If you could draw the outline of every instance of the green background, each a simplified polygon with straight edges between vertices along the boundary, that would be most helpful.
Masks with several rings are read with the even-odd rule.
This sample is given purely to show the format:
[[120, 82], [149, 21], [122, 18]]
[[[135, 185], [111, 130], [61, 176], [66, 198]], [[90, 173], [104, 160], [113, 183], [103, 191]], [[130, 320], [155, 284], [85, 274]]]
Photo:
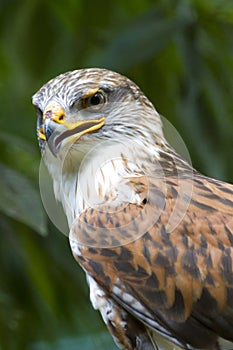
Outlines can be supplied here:
[[206, 175], [233, 182], [233, 1], [229, 0], [161, 0], [157, 1], [141, 0], [98, 1], [76, 0], [27, 0], [22, 1], [0, 0], [0, 350], [16, 349], [31, 350], [116, 349], [99, 316], [90, 305], [84, 274], [72, 258], [67, 238], [58, 231], [48, 219], [41, 203], [38, 182], [38, 171], [40, 156], [35, 133], [36, 117], [31, 102], [31, 97], [46, 81], [62, 72], [85, 67], [103, 67], [115, 70], [128, 76], [138, 84], [160, 112], [176, 127], [187, 146], [194, 166]]

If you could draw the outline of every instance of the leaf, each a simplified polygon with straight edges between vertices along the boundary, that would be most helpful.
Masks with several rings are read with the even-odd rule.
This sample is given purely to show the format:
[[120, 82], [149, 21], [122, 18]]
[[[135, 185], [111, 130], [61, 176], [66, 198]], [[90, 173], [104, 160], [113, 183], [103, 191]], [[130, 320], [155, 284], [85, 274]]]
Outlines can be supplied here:
[[38, 158], [39, 152], [37, 151], [36, 142], [33, 146], [30, 142], [24, 140], [23, 138], [18, 136], [11, 133], [6, 133], [0, 132], [0, 146], [2, 151], [0, 156], [0, 160], [6, 165], [13, 168], [33, 180], [37, 179], [38, 173]]
[[27, 178], [16, 171], [0, 163], [0, 192], [1, 196], [0, 205], [0, 210], [5, 214], [27, 225], [42, 235], [46, 235], [46, 218], [45, 214], [38, 191], [32, 186], [31, 182]]
[[111, 39], [111, 42], [104, 52], [99, 58], [94, 57], [100, 65], [108, 67], [110, 64], [113, 69], [124, 71], [130, 68], [134, 65], [153, 57], [155, 53], [163, 49], [163, 48], [171, 38], [177, 24], [177, 20], [173, 18], [167, 18], [161, 14], [158, 10], [151, 8], [150, 11], [133, 23], [127, 28]]

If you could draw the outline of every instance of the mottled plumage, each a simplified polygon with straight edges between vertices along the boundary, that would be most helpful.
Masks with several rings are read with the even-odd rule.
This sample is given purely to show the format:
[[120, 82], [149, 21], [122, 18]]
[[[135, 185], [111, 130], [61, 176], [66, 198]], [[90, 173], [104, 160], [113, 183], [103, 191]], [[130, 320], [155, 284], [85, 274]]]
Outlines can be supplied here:
[[73, 255], [86, 272], [90, 290], [90, 298], [95, 309], [99, 309], [104, 321], [119, 347], [126, 350], [179, 349], [219, 349], [219, 337], [233, 342], [233, 186], [201, 175], [180, 157], [169, 145], [164, 137], [160, 118], [153, 106], [137, 86], [130, 80], [116, 73], [102, 69], [84, 69], [60, 75], [43, 86], [32, 98], [38, 114], [38, 137], [43, 156], [53, 179], [56, 198], [62, 202], [70, 227], [70, 242]]

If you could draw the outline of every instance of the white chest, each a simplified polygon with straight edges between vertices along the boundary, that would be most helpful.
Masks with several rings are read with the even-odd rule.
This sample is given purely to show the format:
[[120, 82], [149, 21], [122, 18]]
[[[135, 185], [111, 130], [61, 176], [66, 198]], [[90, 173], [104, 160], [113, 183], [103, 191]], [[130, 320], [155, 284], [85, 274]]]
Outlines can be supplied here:
[[59, 199], [62, 203], [70, 227], [77, 216], [87, 208], [95, 208], [102, 204], [106, 204], [117, 205], [123, 202], [138, 203], [138, 196], [132, 186], [128, 185], [130, 178], [140, 177], [146, 175], [142, 169], [144, 158], [139, 159], [137, 154], [141, 154], [141, 144], [134, 143], [132, 144], [124, 142], [114, 142], [112, 141], [101, 143], [94, 147], [83, 155], [79, 149], [73, 150], [65, 159], [56, 175], [56, 179], [54, 186], [59, 194]]
[[66, 212], [70, 225], [75, 218], [84, 210], [91, 207], [95, 208], [102, 204], [112, 203], [110, 205], [118, 204], [125, 201], [133, 203], [137, 202], [137, 196], [132, 187], [127, 185], [130, 178], [144, 175], [141, 165], [134, 148], [120, 142], [108, 144], [100, 144], [85, 156], [78, 168], [74, 167], [72, 171], [64, 171], [62, 175], [62, 181], [64, 190], [63, 201], [63, 206], [70, 209]]

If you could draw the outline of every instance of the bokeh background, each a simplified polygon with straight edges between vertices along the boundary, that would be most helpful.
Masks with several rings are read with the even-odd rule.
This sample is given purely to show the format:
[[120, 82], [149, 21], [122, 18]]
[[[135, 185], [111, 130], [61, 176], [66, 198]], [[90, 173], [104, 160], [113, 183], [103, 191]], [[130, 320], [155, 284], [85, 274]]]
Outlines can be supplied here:
[[38, 169], [40, 158], [35, 132], [36, 118], [31, 103], [31, 96], [47, 80], [64, 71], [87, 67], [103, 67], [115, 70], [128, 76], [138, 84], [155, 105], [158, 111], [168, 119], [177, 129], [188, 147], [194, 167], [207, 175], [233, 182], [233, 0], [120, 0], [116, 1], [58, 0], [0, 0], [0, 350], [67, 350], [116, 349], [99, 316], [90, 305], [84, 274], [72, 258], [67, 238], [57, 231], [46, 215], [40, 199], [38, 180]]

